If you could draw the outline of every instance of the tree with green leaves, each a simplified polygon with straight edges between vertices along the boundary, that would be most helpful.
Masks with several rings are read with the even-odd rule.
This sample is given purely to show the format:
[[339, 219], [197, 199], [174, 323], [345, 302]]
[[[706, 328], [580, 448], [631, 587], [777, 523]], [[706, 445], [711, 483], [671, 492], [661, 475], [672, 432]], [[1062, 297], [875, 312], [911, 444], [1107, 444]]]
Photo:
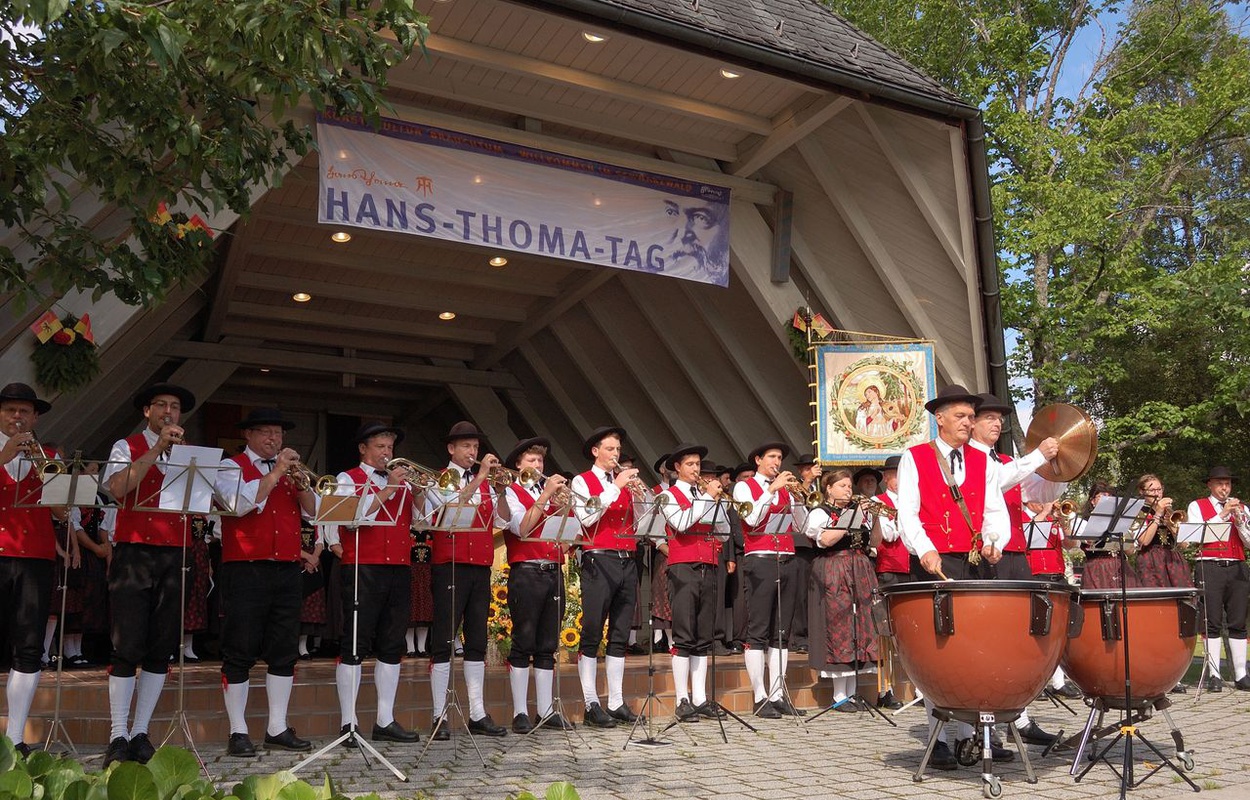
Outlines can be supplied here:
[[225, 209], [246, 213], [254, 191], [274, 184], [284, 167], [316, 145], [307, 116], [292, 113], [299, 106], [377, 118], [388, 69], [405, 60], [427, 33], [412, 0], [12, 0], [0, 5], [0, 65], [6, 76], [0, 95], [0, 217], [10, 234], [0, 240], [0, 291], [39, 296], [81, 289], [100, 295], [109, 291], [133, 305], [157, 300], [179, 280], [209, 269], [213, 250], [204, 231], [185, 230], [186, 215], [158, 218], [160, 204], [212, 214]]
[[[1019, 335], [1011, 364], [1013, 376], [1028, 382], [1035, 404], [1067, 400], [1088, 408], [1102, 423], [1103, 475], [1120, 479], [1153, 468], [1192, 482], [1211, 458], [1247, 465], [1245, 452], [1228, 445], [1227, 431], [1245, 432], [1250, 408], [1250, 294], [1246, 293], [1250, 245], [1250, 182], [1246, 171], [1250, 110], [1250, 43], [1231, 14], [1244, 6], [1198, 0], [1120, 3], [1079, 0], [827, 0], [830, 6], [982, 108], [988, 135], [1006, 324]], [[1084, 44], [1102, 44], [1088, 62]]]

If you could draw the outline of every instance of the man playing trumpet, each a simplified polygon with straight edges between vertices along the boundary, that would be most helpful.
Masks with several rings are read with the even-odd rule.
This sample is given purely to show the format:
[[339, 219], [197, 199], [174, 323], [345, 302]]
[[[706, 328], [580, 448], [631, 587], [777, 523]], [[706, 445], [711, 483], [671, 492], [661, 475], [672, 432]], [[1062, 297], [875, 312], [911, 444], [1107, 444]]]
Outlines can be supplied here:
[[266, 660], [267, 670], [265, 682], [269, 713], [265, 739], [265, 747], [295, 751], [311, 750], [311, 743], [298, 737], [286, 718], [298, 653], [299, 625], [303, 597], [301, 571], [314, 571], [318, 565], [304, 556], [301, 547], [301, 518], [312, 519], [317, 499], [308, 485], [297, 486], [291, 475], [301, 461], [297, 452], [283, 446], [284, 434], [296, 426], [275, 408], [254, 409], [238, 424], [247, 443], [243, 452], [222, 462], [216, 478], [217, 496], [231, 500], [233, 513], [222, 516], [222, 563], [219, 574], [224, 612], [221, 643], [224, 698], [230, 726], [227, 756], [254, 757], [257, 753], [248, 733], [246, 715], [250, 670], [261, 656]]
[[1250, 677], [1247, 673], [1247, 612], [1250, 593], [1250, 572], [1245, 559], [1245, 546], [1250, 544], [1250, 526], [1245, 507], [1239, 499], [1231, 496], [1233, 476], [1228, 467], [1216, 466], [1211, 469], [1206, 479], [1210, 495], [1190, 503], [1187, 512], [1189, 521], [1228, 522], [1231, 527], [1227, 541], [1204, 541], [1195, 566], [1196, 583], [1203, 588], [1207, 612], [1207, 626], [1205, 644], [1208, 674], [1206, 689], [1212, 692], [1222, 691], [1223, 683], [1220, 673], [1221, 650], [1220, 646], [1222, 629], [1226, 628], [1236, 690], [1250, 691]]

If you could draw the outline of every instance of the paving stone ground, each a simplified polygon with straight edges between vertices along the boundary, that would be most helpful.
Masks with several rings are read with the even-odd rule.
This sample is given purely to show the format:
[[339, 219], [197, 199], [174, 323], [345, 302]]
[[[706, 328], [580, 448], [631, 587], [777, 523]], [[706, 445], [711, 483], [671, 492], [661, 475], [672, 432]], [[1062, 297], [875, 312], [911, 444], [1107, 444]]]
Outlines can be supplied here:
[[[574, 736], [571, 750], [562, 734], [545, 731], [530, 737], [478, 738], [484, 766], [463, 730], [454, 743], [435, 743], [418, 764], [419, 747], [384, 744], [378, 749], [410, 778], [404, 784], [379, 764], [367, 765], [358, 753], [338, 748], [300, 774], [315, 782], [326, 772], [349, 794], [372, 792], [395, 798], [506, 798], [528, 789], [541, 797], [549, 784], [563, 779], [573, 783], [584, 800], [700, 797], [721, 800], [780, 798], [975, 798], [983, 793], [978, 766], [951, 772], [932, 772], [922, 784], [911, 778], [921, 756], [926, 726], [919, 706], [895, 717], [898, 729], [867, 715], [828, 714], [809, 724], [751, 719], [758, 734], [727, 721], [728, 744], [721, 741], [718, 725], [707, 721], [670, 730], [665, 738], [672, 745], [655, 749], [629, 744], [629, 729], [581, 731], [585, 739]], [[1250, 797], [1250, 693], [1229, 691], [1198, 697], [1193, 693], [1176, 697], [1172, 713], [1196, 762], [1191, 776], [1208, 800]], [[1039, 784], [1027, 785], [1020, 760], [997, 767], [1005, 797], [1071, 800], [1119, 796], [1119, 780], [1106, 765], [1098, 764], [1079, 784], [1068, 774], [1072, 755], [1041, 757], [1039, 748], [1030, 748]], [[254, 760], [227, 759], [216, 742], [199, 743], [212, 779], [227, 786], [249, 773], [289, 769], [300, 760], [290, 753], [264, 753]], [[1182, 779], [1165, 769], [1130, 794], [1142, 800], [1186, 797], [1192, 793]], [[1046, 730], [1075, 733], [1085, 720], [1049, 703], [1035, 703], [1029, 712]], [[1140, 732], [1170, 756], [1175, 752], [1165, 719], [1159, 714], [1140, 727]], [[1141, 777], [1157, 760], [1138, 753], [1136, 771]]]

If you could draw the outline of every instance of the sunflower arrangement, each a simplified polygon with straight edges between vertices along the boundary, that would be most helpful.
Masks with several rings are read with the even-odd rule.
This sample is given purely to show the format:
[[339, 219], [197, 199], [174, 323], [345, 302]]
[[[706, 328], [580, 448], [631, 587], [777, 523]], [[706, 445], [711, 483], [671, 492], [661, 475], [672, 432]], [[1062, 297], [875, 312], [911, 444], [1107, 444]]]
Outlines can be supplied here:
[[487, 624], [488, 628], [488, 641], [494, 644], [503, 658], [507, 657], [511, 647], [512, 625], [510, 610], [507, 604], [507, 583], [510, 567], [506, 564], [492, 574], [491, 591], [491, 601], [488, 612]]
[[565, 594], [566, 598], [560, 636], [560, 646], [571, 652], [576, 651], [580, 644], [583, 613], [580, 568], [571, 559], [565, 569]]

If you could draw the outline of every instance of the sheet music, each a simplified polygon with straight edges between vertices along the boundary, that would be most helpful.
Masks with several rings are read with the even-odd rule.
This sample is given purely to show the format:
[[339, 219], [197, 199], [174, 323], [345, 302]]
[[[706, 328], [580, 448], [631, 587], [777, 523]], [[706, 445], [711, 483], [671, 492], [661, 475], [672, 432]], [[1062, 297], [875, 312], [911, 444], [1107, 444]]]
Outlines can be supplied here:
[[1219, 542], [1224, 543], [1228, 542], [1232, 527], [1230, 522], [1184, 522], [1179, 525], [1177, 536], [1177, 542], [1187, 544], [1215, 543]]
[[478, 509], [476, 505], [453, 503], [441, 505], [431, 527], [437, 530], [448, 531], [468, 530], [474, 528], [474, 523]]
[[1049, 521], [1031, 521], [1023, 523], [1027, 549], [1034, 550], [1042, 550], [1049, 549], [1049, 539], [1053, 523]]
[[97, 506], [96, 496], [100, 489], [99, 479], [97, 475], [63, 473], [46, 476], [39, 502], [40, 505], [57, 507], [68, 506]]
[[159, 506], [162, 510], [207, 514], [213, 510], [215, 477], [224, 453], [221, 448], [176, 444], [171, 449], [167, 469], [164, 475], [160, 497]]
[[1126, 535], [1129, 528], [1143, 508], [1145, 500], [1139, 497], [1123, 498], [1103, 496], [1091, 513], [1086, 523], [1074, 537], [1082, 539], [1101, 539], [1105, 535], [1118, 541], [1121, 535]]
[[667, 521], [663, 514], [653, 513], [637, 521], [635, 527], [635, 537], [660, 542], [667, 541]]
[[792, 531], [793, 523], [793, 515], [787, 512], [771, 515], [764, 531], [765, 534], [787, 535]]
[[568, 514], [558, 514], [546, 518], [540, 527], [531, 532], [527, 538], [553, 542], [569, 542], [578, 538], [581, 534], [581, 525]]

